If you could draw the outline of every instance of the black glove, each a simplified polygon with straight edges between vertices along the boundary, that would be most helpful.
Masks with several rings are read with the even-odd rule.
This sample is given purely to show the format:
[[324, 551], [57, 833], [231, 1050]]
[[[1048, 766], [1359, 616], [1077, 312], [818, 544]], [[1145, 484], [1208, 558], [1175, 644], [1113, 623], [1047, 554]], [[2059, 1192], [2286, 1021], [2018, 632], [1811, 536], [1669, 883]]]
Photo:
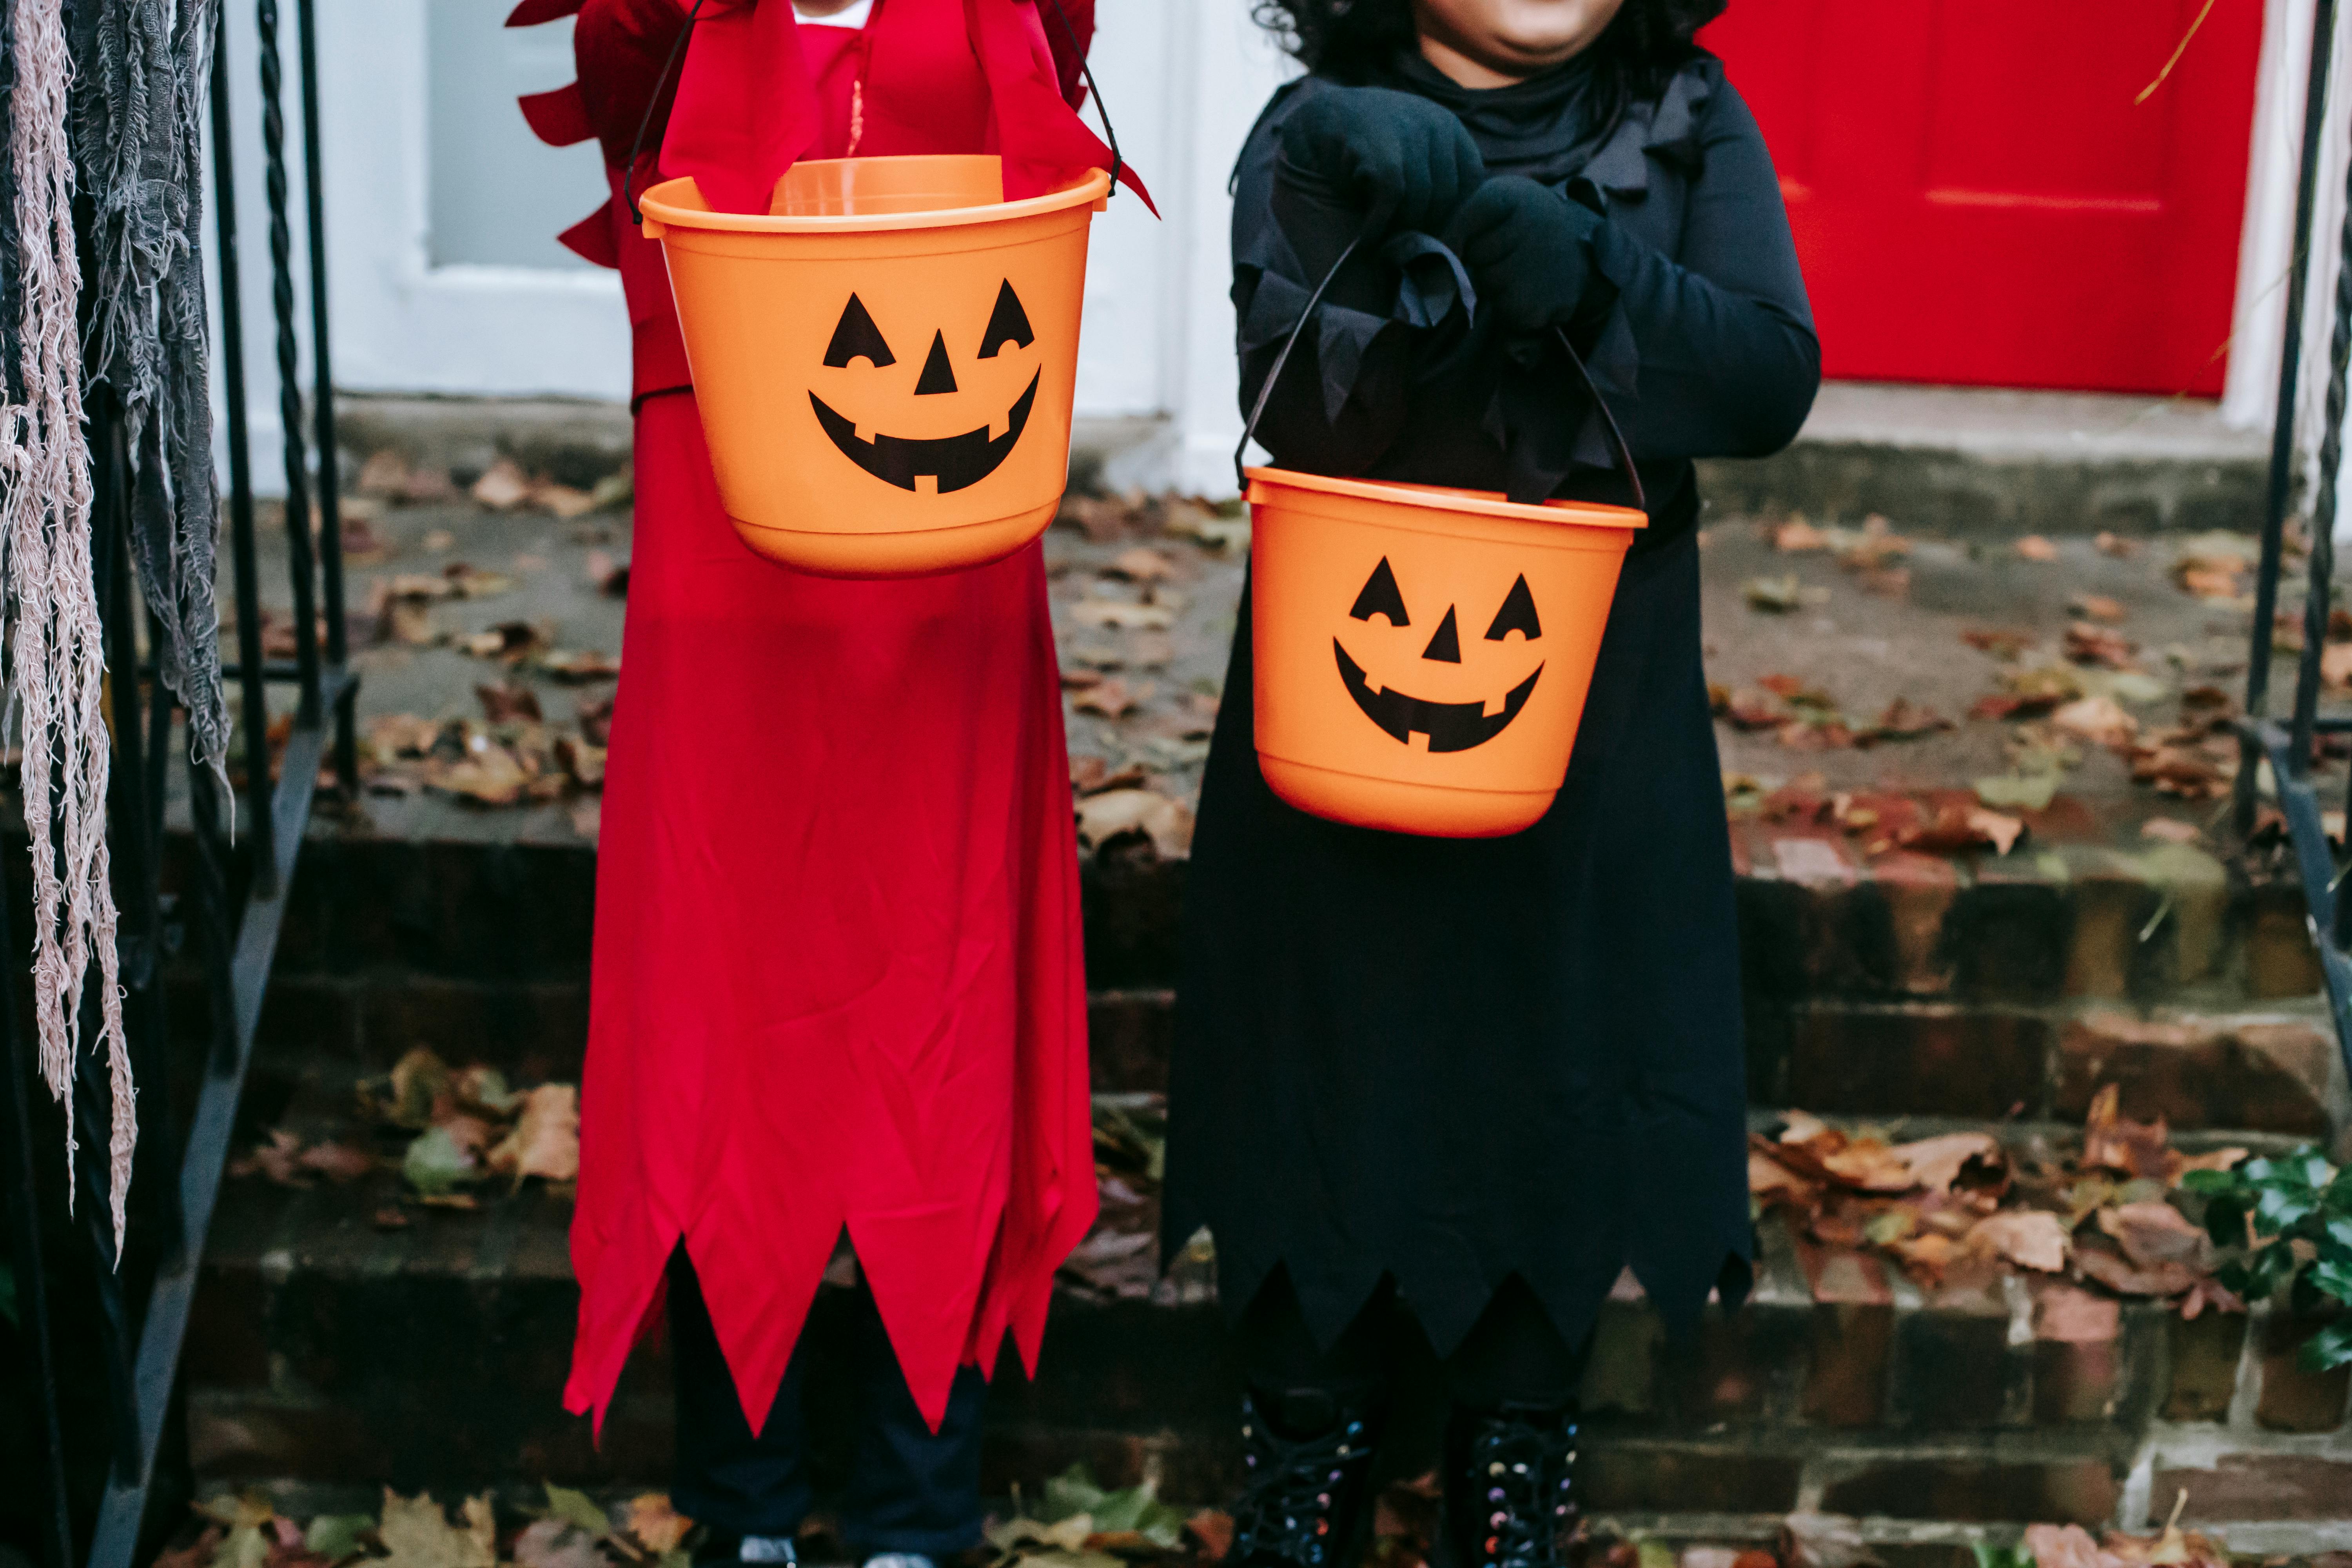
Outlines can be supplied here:
[[1460, 200], [1486, 176], [1481, 154], [1466, 129], [1452, 112], [1430, 100], [1407, 92], [1370, 87], [1340, 88], [1319, 84], [1285, 120], [1280, 130], [1282, 155], [1294, 168], [1328, 181], [1342, 195], [1367, 211], [1386, 206], [1394, 227], [1432, 232], [1447, 221]]
[[1589, 241], [1602, 221], [1597, 213], [1522, 175], [1491, 177], [1463, 199], [1446, 233], [1452, 247], [1468, 269], [1476, 290], [1478, 313], [1492, 316], [1510, 336], [1525, 336], [1571, 324], [1585, 301], [1594, 273]]

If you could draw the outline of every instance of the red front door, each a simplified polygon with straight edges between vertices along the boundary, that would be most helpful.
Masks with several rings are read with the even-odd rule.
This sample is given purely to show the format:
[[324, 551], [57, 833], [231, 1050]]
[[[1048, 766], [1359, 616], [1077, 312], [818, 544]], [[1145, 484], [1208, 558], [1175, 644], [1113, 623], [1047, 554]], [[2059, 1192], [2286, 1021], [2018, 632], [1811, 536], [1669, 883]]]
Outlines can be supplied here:
[[1780, 177], [1821, 331], [1827, 374], [1848, 378], [2210, 395], [2220, 391], [2231, 324], [2263, 6], [2260, 0], [2217, 0], [2169, 76], [2144, 103], [2135, 104], [2193, 24], [2205, 0], [1737, 0], [1704, 36], [1762, 122]]

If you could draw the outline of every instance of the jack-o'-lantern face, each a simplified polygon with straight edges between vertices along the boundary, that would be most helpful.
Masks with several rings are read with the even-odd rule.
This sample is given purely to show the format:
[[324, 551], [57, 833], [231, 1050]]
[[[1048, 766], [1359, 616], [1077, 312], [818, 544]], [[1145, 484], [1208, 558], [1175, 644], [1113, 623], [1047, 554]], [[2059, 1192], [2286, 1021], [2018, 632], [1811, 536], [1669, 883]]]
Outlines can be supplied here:
[[822, 384], [834, 395], [831, 402], [813, 387], [809, 395], [816, 418], [835, 447], [866, 472], [906, 491], [945, 494], [976, 484], [996, 470], [1021, 439], [1037, 396], [1041, 372], [1027, 354], [1036, 337], [1010, 279], [1003, 282], [971, 357], [957, 359], [950, 327], [933, 326], [919, 367], [903, 362], [861, 298], [850, 294], [824, 356]]
[[[1448, 604], [1426, 634], [1428, 605], [1417, 626], [1390, 562], [1383, 556], [1356, 597], [1349, 616], [1369, 627], [1384, 621], [1386, 630], [1349, 634], [1365, 652], [1360, 660], [1337, 636], [1332, 642], [1341, 679], [1359, 710], [1399, 742], [1412, 746], [1415, 733], [1425, 737], [1430, 752], [1456, 752], [1480, 746], [1502, 732], [1524, 710], [1544, 669], [1539, 659], [1529, 671], [1521, 648], [1543, 637], [1538, 609], [1525, 575], [1516, 577], [1486, 623], [1483, 636], [1465, 647], [1459, 616], [1467, 608], [1475, 626], [1481, 607]], [[1367, 668], [1397, 672], [1393, 679], [1369, 674]]]

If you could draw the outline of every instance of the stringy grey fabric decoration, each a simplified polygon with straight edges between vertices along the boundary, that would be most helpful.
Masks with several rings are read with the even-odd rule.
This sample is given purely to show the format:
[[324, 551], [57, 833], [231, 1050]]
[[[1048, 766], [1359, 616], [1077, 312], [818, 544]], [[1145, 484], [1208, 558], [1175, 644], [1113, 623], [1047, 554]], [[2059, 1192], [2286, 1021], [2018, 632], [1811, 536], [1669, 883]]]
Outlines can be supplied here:
[[93, 957], [98, 964], [99, 1030], [110, 1085], [110, 1195], [119, 1258], [135, 1136], [134, 1094], [124, 1036], [106, 829], [110, 750], [103, 715], [103, 652], [91, 558], [91, 481], [83, 435], [82, 361], [75, 323], [80, 279], [72, 212], [75, 180], [67, 135], [71, 65], [60, 0], [8, 0], [8, 149], [15, 255], [11, 384], [0, 415], [0, 579], [12, 654], [8, 696], [22, 734], [22, 794], [33, 867], [33, 998], [41, 1072], [53, 1095], [65, 1103], [69, 1194], [76, 1154], [70, 1103], [82, 1045], [79, 1005]]
[[86, 384], [92, 396], [107, 387], [120, 402], [133, 477], [131, 516], [136, 571], [152, 617], [159, 673], [186, 711], [194, 756], [218, 774], [224, 798], [229, 789], [224, 762], [228, 732], [218, 650], [215, 560], [217, 531], [202, 246], [202, 140], [218, 10], [217, 0], [71, 0], [74, 150], [83, 195], [92, 206], [89, 324], [84, 343]]

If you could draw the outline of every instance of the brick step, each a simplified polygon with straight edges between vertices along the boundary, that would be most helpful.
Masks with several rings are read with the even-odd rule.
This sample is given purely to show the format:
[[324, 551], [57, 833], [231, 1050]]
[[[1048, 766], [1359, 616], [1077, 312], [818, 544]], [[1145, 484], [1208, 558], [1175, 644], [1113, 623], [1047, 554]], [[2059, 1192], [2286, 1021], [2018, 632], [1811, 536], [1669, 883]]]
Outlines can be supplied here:
[[[1768, 1219], [1757, 1299], [1736, 1317], [1711, 1312], [1692, 1342], [1675, 1344], [1630, 1285], [1606, 1308], [1584, 1396], [1592, 1416], [1591, 1497], [1606, 1512], [1771, 1517], [1801, 1506], [1931, 1524], [2066, 1520], [2137, 1524], [2188, 1485], [2190, 1520], [2341, 1521], [2352, 1480], [2346, 1373], [2315, 1377], [2293, 1366], [2298, 1326], [2263, 1312], [2184, 1321], [2159, 1304], [2116, 1301], [2054, 1280], [2000, 1279], [1926, 1291], [1872, 1256], [1815, 1247]], [[664, 1346], [649, 1344], [624, 1380], [599, 1449], [559, 1405], [576, 1297], [563, 1242], [569, 1203], [534, 1187], [472, 1212], [415, 1212], [405, 1229], [374, 1228], [394, 1179], [388, 1173], [353, 1185], [290, 1192], [251, 1178], [231, 1182], [214, 1228], [187, 1359], [192, 1446], [205, 1478], [455, 1489], [547, 1479], [587, 1485], [656, 1482], [667, 1472], [669, 1424]], [[1061, 1292], [1036, 1384], [1006, 1365], [991, 1397], [987, 1484], [1001, 1494], [1082, 1458], [1113, 1482], [1155, 1476], [1171, 1499], [1213, 1500], [1234, 1484], [1238, 1385], [1206, 1266], [1190, 1258], [1149, 1295], [1116, 1300], [1073, 1285]], [[1409, 1376], [1394, 1462], [1411, 1471], [1433, 1457], [1438, 1413], [1427, 1366]], [[811, 1327], [820, 1430], [838, 1430], [847, 1396], [826, 1380], [845, 1297], [824, 1292]], [[2009, 1131], [2022, 1142], [2061, 1131], [2028, 1124]], [[1951, 1124], [1919, 1121], [1901, 1131], [1924, 1136]], [[825, 1451], [818, 1473], [838, 1476], [840, 1454]]]
[[[2239, 1127], [2323, 1137], [2347, 1124], [2347, 1107], [2297, 888], [2183, 845], [2117, 847], [2085, 821], [2042, 824], [2040, 849], [1997, 858], [1889, 854], [1866, 862], [1834, 831], [1749, 819], [1734, 823], [1753, 1102], [1862, 1113], [2074, 1119], [2101, 1077], [2125, 1081], [2127, 1112], [2187, 1127]], [[413, 841], [323, 829], [307, 849], [263, 1019], [256, 1105], [265, 1117], [304, 1065], [321, 1057], [379, 1070], [420, 1041], [456, 1059], [489, 1060], [525, 1080], [576, 1078], [585, 1035], [594, 850], [582, 842]], [[1160, 1090], [1166, 1084], [1183, 862], [1158, 860], [1143, 844], [1112, 844], [1083, 866], [1096, 1088], [1102, 1091]]]

